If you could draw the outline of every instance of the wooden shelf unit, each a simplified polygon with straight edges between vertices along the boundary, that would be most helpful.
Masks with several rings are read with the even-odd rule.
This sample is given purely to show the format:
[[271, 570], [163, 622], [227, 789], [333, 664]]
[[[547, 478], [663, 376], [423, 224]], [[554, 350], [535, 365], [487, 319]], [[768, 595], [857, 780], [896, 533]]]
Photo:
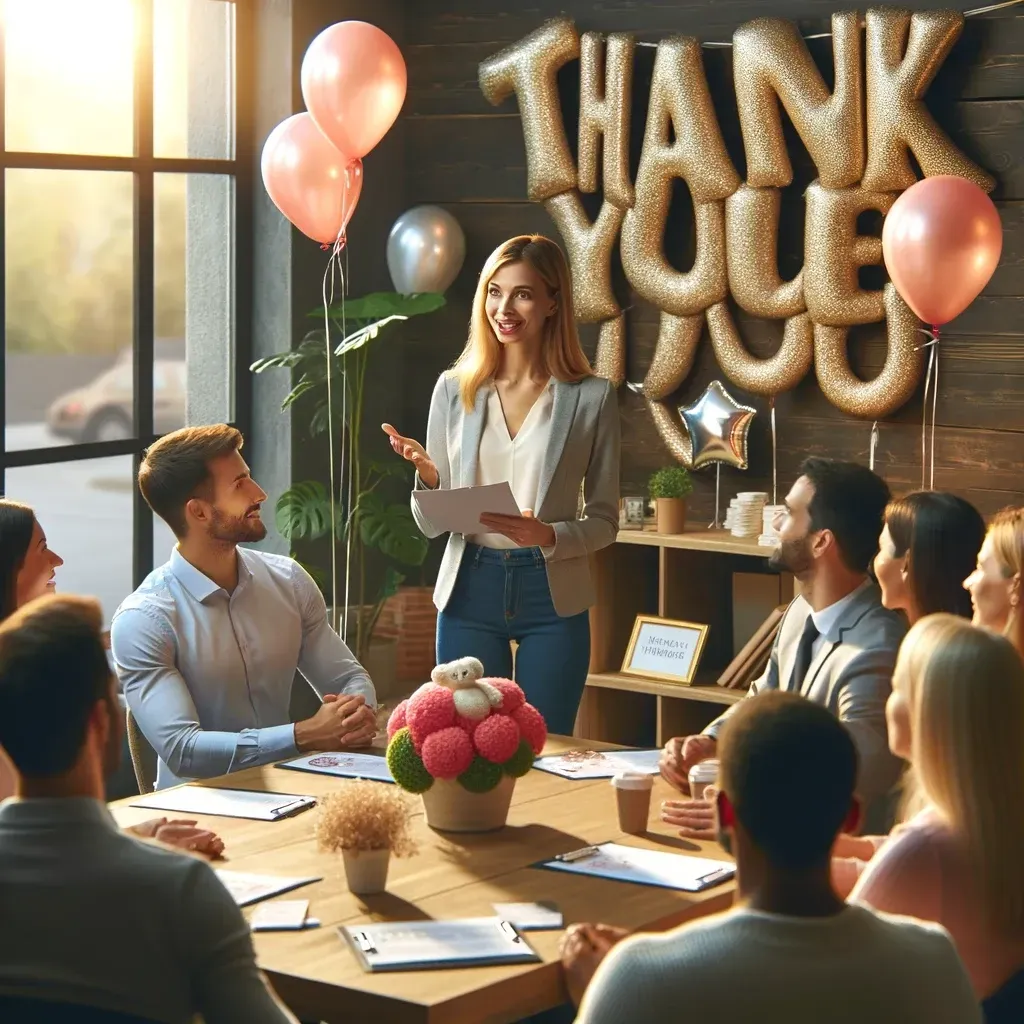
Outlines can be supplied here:
[[[641, 746], [661, 745], [673, 736], [700, 731], [746, 692], [727, 689], [714, 682], [750, 636], [734, 636], [734, 573], [756, 574], [772, 594], [754, 614], [766, 616], [773, 607], [793, 597], [793, 577], [770, 569], [766, 560], [771, 550], [723, 531], [694, 528], [678, 535], [664, 535], [652, 530], [620, 530], [616, 543], [594, 555], [591, 563], [598, 599], [591, 611], [591, 650], [590, 673], [576, 725], [577, 737]], [[706, 623], [711, 626], [695, 683], [688, 686], [623, 674], [620, 670], [637, 614]]]

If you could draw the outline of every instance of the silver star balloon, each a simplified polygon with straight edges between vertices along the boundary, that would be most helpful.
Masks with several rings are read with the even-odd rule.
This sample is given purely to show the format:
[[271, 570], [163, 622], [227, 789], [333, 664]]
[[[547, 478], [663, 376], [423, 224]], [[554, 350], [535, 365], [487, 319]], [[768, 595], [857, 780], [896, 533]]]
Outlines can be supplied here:
[[740, 469], [748, 468], [748, 431], [756, 412], [754, 408], [737, 403], [719, 380], [711, 382], [698, 400], [690, 406], [680, 406], [678, 411], [688, 431], [692, 449], [692, 467], [696, 469], [715, 463], [725, 464]]

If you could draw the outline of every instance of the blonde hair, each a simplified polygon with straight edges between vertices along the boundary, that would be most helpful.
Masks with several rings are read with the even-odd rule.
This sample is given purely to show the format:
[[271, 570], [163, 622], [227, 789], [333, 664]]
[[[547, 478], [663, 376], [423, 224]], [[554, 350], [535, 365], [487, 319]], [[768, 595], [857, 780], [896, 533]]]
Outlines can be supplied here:
[[900, 649], [894, 679], [905, 693], [911, 720], [911, 767], [906, 783], [911, 794], [935, 807], [966, 847], [986, 919], [999, 934], [1024, 937], [1024, 662], [1007, 638], [974, 627], [958, 616], [940, 613], [922, 618], [908, 633]]
[[491, 254], [481, 271], [473, 303], [468, 339], [462, 352], [449, 371], [459, 382], [460, 395], [467, 411], [473, 409], [479, 388], [498, 371], [501, 349], [487, 318], [486, 307], [488, 287], [493, 277], [502, 266], [524, 261], [538, 273], [557, 303], [556, 312], [546, 321], [542, 353], [546, 373], [561, 381], [577, 381], [594, 373], [581, 346], [574, 318], [570, 272], [561, 248], [552, 240], [540, 235], [521, 235], [506, 241]]
[[[1011, 507], [1002, 510], [993, 517], [988, 532], [993, 551], [1005, 578], [1024, 577], [1024, 507]], [[1019, 604], [1011, 606], [1004, 633], [1011, 641], [1024, 657], [1024, 615]], [[1018, 584], [1018, 588], [1024, 586], [1023, 582]]]

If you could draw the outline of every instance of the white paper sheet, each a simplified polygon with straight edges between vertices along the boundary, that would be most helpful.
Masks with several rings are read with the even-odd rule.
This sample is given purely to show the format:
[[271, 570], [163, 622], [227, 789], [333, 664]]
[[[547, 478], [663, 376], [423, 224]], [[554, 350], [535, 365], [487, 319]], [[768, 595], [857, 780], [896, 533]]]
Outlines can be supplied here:
[[654, 775], [659, 771], [658, 765], [661, 750], [623, 750], [606, 752], [589, 751], [566, 755], [553, 755], [537, 758], [534, 763], [535, 768], [570, 779], [587, 779], [610, 778], [623, 771]]
[[217, 876], [233, 898], [238, 906], [243, 907], [321, 880], [319, 877], [281, 877], [239, 872], [223, 869], [214, 869]]
[[131, 806], [190, 814], [233, 817], [272, 821], [288, 816], [315, 805], [315, 797], [187, 785], [152, 793], [132, 802]]
[[493, 908], [498, 916], [514, 925], [520, 931], [558, 930], [563, 927], [563, 915], [553, 903], [494, 903]]
[[494, 917], [456, 920], [421, 920], [405, 922], [378, 923], [362, 926], [347, 926], [340, 929], [370, 971], [405, 970], [433, 967], [437, 968], [536, 961], [540, 959], [509, 923]]
[[595, 847], [587, 848], [541, 863], [543, 867], [574, 873], [683, 891], [698, 892], [733, 878], [736, 867], [730, 862], [627, 846], [614, 843], [606, 843]]
[[508, 482], [496, 484], [453, 489], [413, 490], [412, 495], [422, 513], [438, 531], [469, 535], [487, 532], [480, 522], [480, 516], [485, 513], [496, 513], [514, 515], [521, 514]]
[[286, 762], [281, 762], [277, 766], [281, 768], [340, 777], [356, 778], [393, 783], [394, 779], [388, 768], [386, 760], [384, 756], [361, 753], [327, 752], [302, 757]]

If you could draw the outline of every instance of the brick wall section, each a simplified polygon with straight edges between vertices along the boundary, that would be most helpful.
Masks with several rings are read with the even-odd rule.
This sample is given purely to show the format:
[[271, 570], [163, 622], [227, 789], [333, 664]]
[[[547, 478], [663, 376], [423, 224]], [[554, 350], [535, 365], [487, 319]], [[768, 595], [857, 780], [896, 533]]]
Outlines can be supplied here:
[[397, 666], [397, 678], [399, 682], [421, 683], [429, 680], [430, 674], [436, 663], [435, 655], [436, 609], [433, 603], [431, 587], [402, 587], [399, 592], [387, 601], [380, 617], [377, 634], [398, 637]]

